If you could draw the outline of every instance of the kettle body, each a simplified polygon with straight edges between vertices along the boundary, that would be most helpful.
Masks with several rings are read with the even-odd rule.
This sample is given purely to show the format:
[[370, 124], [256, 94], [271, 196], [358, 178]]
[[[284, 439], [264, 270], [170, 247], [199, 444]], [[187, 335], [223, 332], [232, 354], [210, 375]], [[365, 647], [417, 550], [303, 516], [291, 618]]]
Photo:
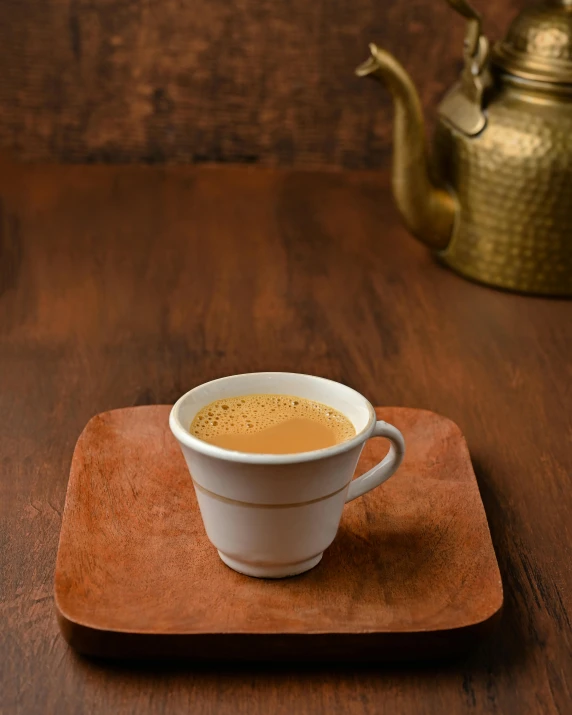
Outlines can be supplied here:
[[434, 141], [435, 172], [440, 183], [451, 188], [457, 198], [458, 212], [447, 247], [439, 252], [441, 259], [452, 268], [467, 277], [502, 288], [539, 294], [572, 295], [572, 95], [560, 97], [558, 101], [513, 84], [505, 78], [498, 86], [486, 108], [488, 126], [476, 136], [469, 138], [441, 117]]

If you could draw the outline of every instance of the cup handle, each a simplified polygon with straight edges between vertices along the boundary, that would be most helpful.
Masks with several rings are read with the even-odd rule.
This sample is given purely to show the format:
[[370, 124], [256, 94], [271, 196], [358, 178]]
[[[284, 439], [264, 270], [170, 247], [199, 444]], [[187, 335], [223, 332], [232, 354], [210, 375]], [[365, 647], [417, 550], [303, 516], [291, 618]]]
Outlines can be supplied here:
[[360, 496], [381, 485], [393, 475], [400, 465], [403, 459], [405, 451], [405, 444], [404, 439], [400, 431], [394, 426], [383, 421], [377, 421], [371, 437], [385, 437], [390, 441], [391, 445], [388, 453], [380, 463], [361, 476], [350, 483], [346, 503]]

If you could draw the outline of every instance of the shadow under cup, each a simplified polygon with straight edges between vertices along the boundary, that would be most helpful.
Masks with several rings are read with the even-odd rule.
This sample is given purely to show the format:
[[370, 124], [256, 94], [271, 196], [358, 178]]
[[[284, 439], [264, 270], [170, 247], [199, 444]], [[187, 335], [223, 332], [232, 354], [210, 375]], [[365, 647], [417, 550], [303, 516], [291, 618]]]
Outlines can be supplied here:
[[[195, 387], [177, 401], [170, 414], [170, 428], [179, 442], [192, 478], [207, 536], [216, 548], [223, 562], [238, 572], [255, 577], [279, 578], [299, 574], [316, 566], [336, 535], [352, 478], [364, 443], [376, 431], [376, 417], [372, 406], [363, 396], [347, 386], [322, 378], [292, 373], [254, 373], [223, 378]], [[228, 450], [205, 442], [190, 434], [189, 427], [196, 413], [215, 400], [250, 394], [287, 394], [323, 403], [345, 414], [355, 427], [356, 435], [350, 439], [326, 449], [294, 454], [252, 454]], [[383, 482], [397, 467], [402, 458], [394, 455], [391, 472], [386, 471]]]

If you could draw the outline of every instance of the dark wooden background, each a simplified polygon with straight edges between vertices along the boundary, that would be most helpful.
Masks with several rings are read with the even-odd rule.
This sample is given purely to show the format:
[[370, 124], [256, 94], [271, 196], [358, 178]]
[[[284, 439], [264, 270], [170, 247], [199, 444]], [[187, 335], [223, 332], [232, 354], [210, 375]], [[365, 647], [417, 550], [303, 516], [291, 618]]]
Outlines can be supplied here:
[[[385, 162], [390, 148], [392, 111], [380, 88], [353, 76], [353, 68], [366, 57], [369, 40], [391, 49], [406, 65], [419, 85], [425, 109], [432, 109], [459, 70], [462, 47], [463, 22], [443, 0], [207, 0], [1, 0], [0, 9], [0, 143], [28, 159], [79, 162], [225, 162], [306, 167], [374, 168]], [[494, 3], [477, 3], [485, 16], [487, 33], [497, 39], [526, 0], [504, 0]]]

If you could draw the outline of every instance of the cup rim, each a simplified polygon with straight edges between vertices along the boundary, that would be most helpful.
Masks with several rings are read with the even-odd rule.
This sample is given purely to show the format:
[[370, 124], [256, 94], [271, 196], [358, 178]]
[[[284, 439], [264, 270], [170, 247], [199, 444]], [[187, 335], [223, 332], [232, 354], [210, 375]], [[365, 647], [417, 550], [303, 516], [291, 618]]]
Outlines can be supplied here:
[[[355, 390], [341, 383], [321, 377], [300, 373], [266, 371], [268, 372], [243, 373], [231, 375], [206, 382], [195, 387], [183, 394], [174, 404], [169, 414], [169, 425], [173, 434], [182, 445], [208, 456], [228, 461], [251, 464], [291, 464], [314, 461], [334, 456], [349, 451], [367, 440], [373, 431], [377, 418], [374, 408], [366, 398]], [[365, 406], [369, 413], [369, 418], [365, 427], [352, 438], [330, 447], [305, 452], [286, 454], [250, 453], [226, 449], [206, 442], [191, 434], [188, 430], [184, 428], [179, 418], [179, 412], [184, 402], [195, 392], [209, 385], [213, 385], [247, 375], [253, 375], [271, 377], [275, 377], [287, 375], [308, 378], [344, 388]]]

